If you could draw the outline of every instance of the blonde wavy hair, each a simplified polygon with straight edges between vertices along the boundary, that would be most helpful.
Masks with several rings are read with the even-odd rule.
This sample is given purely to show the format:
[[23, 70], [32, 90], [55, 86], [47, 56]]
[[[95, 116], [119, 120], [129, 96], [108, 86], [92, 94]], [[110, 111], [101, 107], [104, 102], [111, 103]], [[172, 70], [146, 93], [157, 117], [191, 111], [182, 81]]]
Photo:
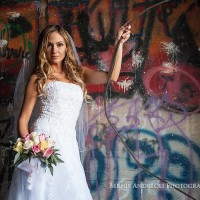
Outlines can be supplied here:
[[39, 95], [45, 95], [44, 87], [48, 79], [53, 80], [51, 79], [56, 80], [56, 79], [52, 74], [52, 68], [49, 62], [46, 57], [46, 51], [48, 43], [48, 38], [50, 34], [54, 32], [58, 32], [64, 39], [66, 43], [67, 48], [66, 51], [66, 55], [63, 61], [63, 71], [65, 72], [66, 76], [71, 83], [78, 84], [81, 88], [83, 92], [84, 96], [84, 99], [87, 95], [87, 93], [85, 85], [83, 81], [83, 70], [81, 66], [80, 67], [77, 60], [72, 46], [70, 37], [67, 31], [62, 28], [61, 26], [57, 25], [48, 25], [41, 33], [39, 37], [37, 51], [36, 49], [35, 66], [33, 72], [37, 77], [36, 79], [37, 91]]

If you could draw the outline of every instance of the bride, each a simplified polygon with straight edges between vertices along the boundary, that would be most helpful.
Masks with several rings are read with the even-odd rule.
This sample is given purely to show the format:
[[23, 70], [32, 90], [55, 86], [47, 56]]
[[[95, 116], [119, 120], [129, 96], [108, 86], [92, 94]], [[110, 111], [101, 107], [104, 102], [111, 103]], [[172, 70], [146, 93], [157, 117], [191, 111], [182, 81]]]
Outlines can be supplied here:
[[[82, 164], [80, 160], [79, 149], [76, 137], [76, 132], [75, 127], [83, 101], [87, 95], [85, 84], [105, 84], [107, 81], [107, 73], [93, 70], [83, 66], [79, 66], [73, 47], [73, 42], [67, 32], [61, 27], [57, 25], [49, 25], [41, 32], [38, 43], [38, 47], [36, 53], [35, 67], [27, 85], [20, 116], [18, 122], [18, 129], [20, 137], [25, 138], [31, 132], [44, 133], [52, 138], [56, 143], [56, 148], [60, 151], [61, 158], [64, 162], [57, 165], [54, 169], [54, 175], [52, 176], [49, 171], [43, 168], [32, 158], [30, 163], [24, 161], [24, 164], [15, 168], [12, 179], [10, 188], [6, 199], [11, 200], [45, 200], [49, 199], [56, 200], [62, 200], [66, 199], [75, 200], [90, 200], [92, 197], [88, 188]], [[130, 35], [130, 25], [121, 27], [117, 33], [116, 42], [120, 41], [113, 72], [111, 76], [111, 81], [117, 81], [121, 68], [123, 44], [129, 39]], [[39, 115], [30, 128], [28, 127], [29, 121], [37, 99], [40, 104], [40, 110]]]

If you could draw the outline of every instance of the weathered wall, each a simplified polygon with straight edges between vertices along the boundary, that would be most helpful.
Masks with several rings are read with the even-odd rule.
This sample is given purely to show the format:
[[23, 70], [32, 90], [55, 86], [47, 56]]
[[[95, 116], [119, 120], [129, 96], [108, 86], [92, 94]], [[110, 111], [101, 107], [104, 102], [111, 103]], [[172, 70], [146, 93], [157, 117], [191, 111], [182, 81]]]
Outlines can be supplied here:
[[[200, 200], [200, 141], [199, 137], [200, 123], [199, 117], [200, 101], [200, 51], [200, 5], [198, 0], [173, 0], [149, 11], [144, 15], [133, 22], [131, 36], [124, 49], [122, 72], [118, 82], [113, 84], [108, 93], [114, 98], [108, 100], [109, 117], [118, 129], [123, 138], [139, 161], [150, 171], [173, 184], [177, 184], [182, 190]], [[73, 37], [83, 65], [95, 69], [108, 70], [113, 50], [114, 37], [118, 28], [147, 7], [161, 1], [138, 0], [134, 1], [118, 0], [114, 1], [104, 0], [78, 1], [62, 0], [51, 1], [46, 0], [34, 1], [25, 0], [7, 1], [2, 0], [0, 4], [0, 99], [0, 141], [7, 142], [10, 132], [10, 122], [12, 114], [12, 101], [16, 80], [24, 58], [28, 59], [33, 56], [39, 33], [47, 24], [52, 23], [60, 24], [65, 27]], [[114, 133], [105, 118], [103, 106], [104, 85], [88, 86], [88, 90], [95, 100], [90, 106], [90, 127], [87, 139], [88, 150], [84, 164], [89, 186], [95, 199], [174, 199], [187, 199], [183, 194], [171, 188], [165, 186], [138, 166]], [[0, 190], [2, 199], [10, 179], [9, 156], [2, 145], [0, 151]], [[137, 188], [137, 184], [152, 184], [148, 188]]]

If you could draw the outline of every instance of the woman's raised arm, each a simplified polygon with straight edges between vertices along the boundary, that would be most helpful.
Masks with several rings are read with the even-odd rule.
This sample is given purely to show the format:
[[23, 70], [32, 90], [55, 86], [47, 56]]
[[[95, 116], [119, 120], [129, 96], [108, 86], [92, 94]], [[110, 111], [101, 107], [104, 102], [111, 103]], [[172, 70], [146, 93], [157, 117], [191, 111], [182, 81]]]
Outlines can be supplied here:
[[[115, 63], [111, 77], [110, 81], [117, 81], [121, 70], [122, 59], [123, 45], [129, 38], [130, 36], [130, 30], [131, 26], [129, 25], [125, 25], [127, 26], [122, 26], [118, 31], [115, 42], [115, 45], [119, 44], [116, 54], [116, 58]], [[108, 78], [108, 74], [105, 72], [93, 70], [86, 67], [83, 67], [84, 71], [84, 81], [85, 83], [94, 84], [104, 84], [106, 83]]]

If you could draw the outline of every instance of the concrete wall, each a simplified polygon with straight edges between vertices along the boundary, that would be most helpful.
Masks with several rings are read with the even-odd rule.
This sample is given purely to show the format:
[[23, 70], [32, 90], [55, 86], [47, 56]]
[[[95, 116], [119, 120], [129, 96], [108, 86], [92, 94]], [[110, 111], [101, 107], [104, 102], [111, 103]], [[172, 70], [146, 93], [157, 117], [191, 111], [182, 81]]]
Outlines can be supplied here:
[[[199, 137], [200, 123], [199, 117], [200, 103], [200, 51], [200, 3], [196, 0], [173, 0], [149, 11], [132, 23], [131, 37], [124, 48], [122, 72], [118, 82], [109, 87], [107, 107], [110, 120], [118, 129], [122, 137], [135, 156], [144, 167], [195, 198], [200, 200], [200, 141]], [[39, 33], [47, 24], [60, 24], [71, 34], [75, 42], [82, 64], [93, 69], [108, 70], [110, 65], [111, 57], [114, 47], [114, 37], [118, 28], [124, 23], [158, 1], [139, 0], [133, 1], [120, 0], [116, 1], [103, 0], [79, 1], [61, 0], [34, 1], [24, 0], [8, 1], [2, 0], [0, 4], [0, 89], [0, 138], [2, 142], [7, 142], [10, 135], [10, 131], [12, 111], [12, 99], [17, 77], [22, 64], [23, 57], [29, 59], [33, 56]], [[89, 186], [95, 200], [106, 199], [152, 199], [189, 199], [175, 189], [165, 185], [142, 169], [130, 155], [105, 118], [103, 103], [105, 89], [103, 85], [88, 85], [88, 92], [93, 96], [94, 102], [89, 105], [89, 130], [86, 141], [88, 149], [85, 159], [84, 165]], [[2, 199], [8, 187], [11, 171], [9, 167], [11, 157], [4, 147], [0, 145], [0, 199]]]

